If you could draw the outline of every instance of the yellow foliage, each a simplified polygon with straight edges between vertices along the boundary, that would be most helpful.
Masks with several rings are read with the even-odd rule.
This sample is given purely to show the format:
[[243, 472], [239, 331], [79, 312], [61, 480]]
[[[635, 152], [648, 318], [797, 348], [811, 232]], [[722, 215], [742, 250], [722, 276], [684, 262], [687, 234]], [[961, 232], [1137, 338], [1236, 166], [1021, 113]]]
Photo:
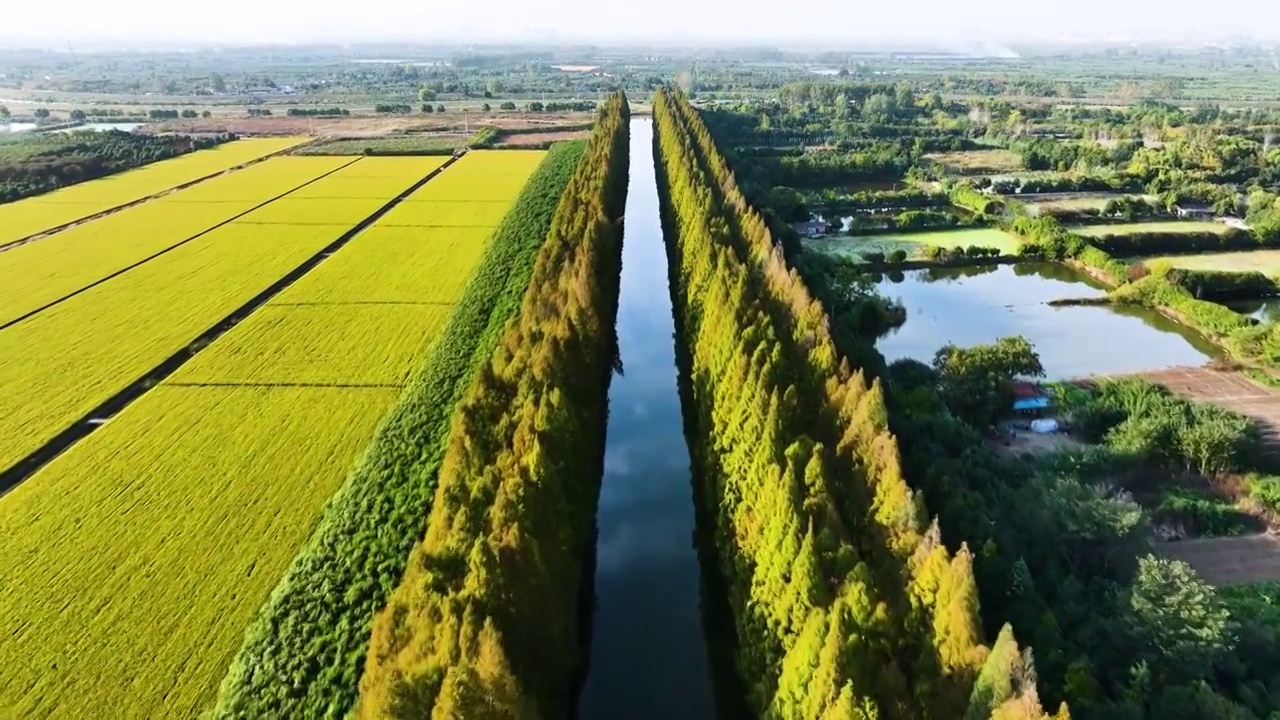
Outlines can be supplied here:
[[48, 193], [0, 206], [0, 245], [129, 203], [260, 158], [304, 142], [307, 138], [289, 137], [245, 139], [147, 165], [100, 179], [80, 183]]

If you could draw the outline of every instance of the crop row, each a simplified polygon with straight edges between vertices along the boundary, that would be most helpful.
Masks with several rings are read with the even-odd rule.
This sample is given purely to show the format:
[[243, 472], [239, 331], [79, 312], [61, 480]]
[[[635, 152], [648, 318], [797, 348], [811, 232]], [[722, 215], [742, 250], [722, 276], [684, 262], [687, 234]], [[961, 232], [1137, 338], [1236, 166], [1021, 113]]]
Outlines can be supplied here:
[[[6, 468], [44, 444], [56, 434], [198, 337], [201, 333], [345, 233], [351, 225], [262, 225], [242, 221], [254, 214], [222, 226], [151, 261], [146, 262], [0, 331], [0, 386], [15, 389], [0, 396], [0, 435], [13, 439], [0, 447], [0, 468]], [[315, 184], [345, 185], [344, 169], [318, 180]], [[404, 173], [402, 190], [426, 173]]]
[[36, 197], [0, 206], [0, 245], [135, 201], [280, 151], [303, 142], [306, 138], [264, 138], [241, 140], [159, 162], [116, 175], [75, 185]]
[[[0, 324], [9, 322], [171, 248], [253, 209], [257, 206], [349, 164], [352, 160], [329, 158], [319, 160], [287, 157], [273, 159], [98, 219], [0, 253]], [[211, 195], [228, 198], [214, 202], [193, 201], [198, 191], [200, 197]]]
[[653, 103], [658, 132], [660, 198], [672, 272], [678, 334], [685, 345], [696, 439], [691, 447], [707, 515], [713, 519], [718, 556], [737, 630], [736, 665], [751, 706], [759, 716], [787, 718], [929, 717], [934, 718], [1043, 717], [1033, 691], [1021, 696], [1019, 656], [1007, 631], [993, 653], [983, 646], [972, 557], [966, 548], [952, 554], [920, 512], [923, 504], [903, 478], [881, 388], [838, 355], [825, 311], [787, 266], [762, 217], [749, 206], [700, 116], [682, 95], [660, 90]]
[[[427, 516], [454, 406], [495, 346], [502, 327], [514, 313], [528, 283], [535, 253], [544, 242], [558, 198], [581, 154], [581, 145], [571, 143], [551, 149], [496, 232], [454, 307], [453, 313], [399, 400], [385, 418], [371, 444], [326, 508], [316, 529], [250, 627], [220, 690], [214, 717], [343, 717], [353, 706], [374, 615], [398, 581]], [[423, 188], [425, 192], [484, 154], [469, 155]], [[403, 297], [404, 287], [379, 290], [380, 297]], [[315, 297], [348, 298], [349, 288], [336, 293], [316, 292]], [[408, 247], [414, 235], [402, 228], [392, 228]]]
[[584, 155], [562, 196], [518, 314], [505, 331], [499, 347], [464, 396], [453, 425], [425, 537], [414, 550], [403, 578], [375, 622], [361, 687], [358, 717], [564, 717], [570, 714], [572, 677], [581, 666], [581, 630], [578, 623], [584, 560], [594, 537], [596, 509], [603, 460], [607, 394], [615, 349], [613, 325], [617, 309], [622, 237], [621, 219], [627, 191], [628, 107], [620, 92], [604, 104]]
[[[27, 628], [0, 652], [0, 716], [87, 717], [104, 706], [120, 717], [193, 717], [209, 705], [250, 621], [314, 527], [323, 508], [399, 393], [399, 387], [443, 325], [451, 309], [434, 288], [440, 270], [467, 277], [475, 265], [450, 257], [450, 244], [399, 244], [400, 254], [388, 251], [376, 222], [289, 288], [196, 355], [169, 378], [16, 489], [0, 506], [0, 525], [13, 532], [17, 562], [2, 572], [15, 580], [0, 616], [0, 633]], [[387, 304], [366, 256], [371, 251], [376, 262], [395, 268], [401, 300]], [[248, 223], [239, 228], [266, 248], [282, 249], [265, 234], [282, 228]], [[439, 162], [425, 160], [393, 169], [409, 185]], [[330, 286], [345, 287], [347, 300], [336, 304], [319, 301]]]

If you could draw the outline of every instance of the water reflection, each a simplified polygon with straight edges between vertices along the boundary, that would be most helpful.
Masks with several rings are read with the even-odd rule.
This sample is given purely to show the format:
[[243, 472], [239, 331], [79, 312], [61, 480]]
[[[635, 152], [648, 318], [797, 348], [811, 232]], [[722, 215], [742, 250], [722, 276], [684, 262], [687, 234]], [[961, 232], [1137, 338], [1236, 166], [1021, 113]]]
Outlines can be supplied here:
[[673, 321], [652, 154], [652, 121], [638, 118], [631, 125], [631, 161], [617, 330], [620, 356], [625, 373], [612, 379], [604, 474], [599, 505], [596, 580], [597, 609], [593, 621], [590, 665], [580, 701], [580, 717], [616, 720], [700, 720], [714, 716], [706, 646], [699, 613], [699, 565], [694, 546], [694, 514], [689, 457], [684, 438], [675, 357]]
[[1125, 372], [1176, 365], [1197, 365], [1218, 354], [1217, 349], [1202, 337], [1146, 308], [1119, 306], [1086, 306], [1052, 307], [1045, 303], [1062, 298], [1099, 298], [1107, 294], [1101, 285], [1063, 265], [1044, 263], [908, 271], [899, 283], [883, 278], [878, 289], [887, 296], [899, 299], [907, 309], [907, 323], [878, 340], [877, 346], [888, 361], [909, 357], [928, 362], [944, 344], [970, 345], [991, 342], [1000, 337], [1019, 334], [1028, 338], [1036, 347], [1049, 378], [1054, 379], [1095, 374]]

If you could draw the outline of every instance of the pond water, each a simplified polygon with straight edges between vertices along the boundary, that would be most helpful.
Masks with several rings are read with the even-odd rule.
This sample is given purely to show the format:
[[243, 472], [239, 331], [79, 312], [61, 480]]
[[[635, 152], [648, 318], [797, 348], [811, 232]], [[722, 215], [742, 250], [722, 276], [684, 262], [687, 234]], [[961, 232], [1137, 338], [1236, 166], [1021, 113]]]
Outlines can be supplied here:
[[87, 123], [74, 127], [60, 129], [53, 132], [103, 131], [116, 130], [126, 132], [130, 132], [145, 125], [146, 123], [135, 122], [133, 123]]
[[605, 464], [599, 506], [595, 581], [596, 609], [593, 620], [590, 665], [580, 699], [579, 717], [604, 720], [701, 720], [715, 715], [706, 644], [700, 617], [700, 568], [694, 544], [695, 520], [689, 455], [684, 436], [678, 387], [673, 318], [652, 154], [652, 121], [638, 118], [631, 123], [630, 169], [617, 332], [623, 374], [614, 377], [610, 387]]
[[1021, 335], [1033, 342], [1049, 379], [1144, 370], [1177, 365], [1199, 365], [1220, 353], [1204, 338], [1148, 309], [1122, 306], [1051, 306], [1045, 303], [1054, 299], [1104, 297], [1105, 290], [1079, 273], [1060, 265], [1047, 263], [907, 271], [884, 277], [877, 287], [880, 292], [903, 303], [907, 311], [907, 322], [876, 342], [888, 362], [907, 357], [930, 363], [937, 349], [949, 343], [964, 346], [991, 342], [1003, 336]]
[[35, 123], [15, 122], [9, 123], [0, 123], [0, 134], [9, 133], [15, 133], [22, 132], [34, 129], [37, 125]]

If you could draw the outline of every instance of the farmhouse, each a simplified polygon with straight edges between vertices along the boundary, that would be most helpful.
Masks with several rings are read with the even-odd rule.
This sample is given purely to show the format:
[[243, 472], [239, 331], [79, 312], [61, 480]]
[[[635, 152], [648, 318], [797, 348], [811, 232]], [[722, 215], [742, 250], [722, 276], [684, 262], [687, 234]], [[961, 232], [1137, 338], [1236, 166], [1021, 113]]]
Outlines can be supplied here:
[[1179, 218], [1205, 220], [1213, 218], [1215, 214], [1214, 209], [1206, 205], [1194, 204], [1179, 204], [1174, 207], [1175, 213]]
[[820, 220], [795, 223], [793, 226], [797, 233], [803, 237], [807, 237], [811, 238], [829, 234], [832, 230], [831, 224], [825, 221]]

